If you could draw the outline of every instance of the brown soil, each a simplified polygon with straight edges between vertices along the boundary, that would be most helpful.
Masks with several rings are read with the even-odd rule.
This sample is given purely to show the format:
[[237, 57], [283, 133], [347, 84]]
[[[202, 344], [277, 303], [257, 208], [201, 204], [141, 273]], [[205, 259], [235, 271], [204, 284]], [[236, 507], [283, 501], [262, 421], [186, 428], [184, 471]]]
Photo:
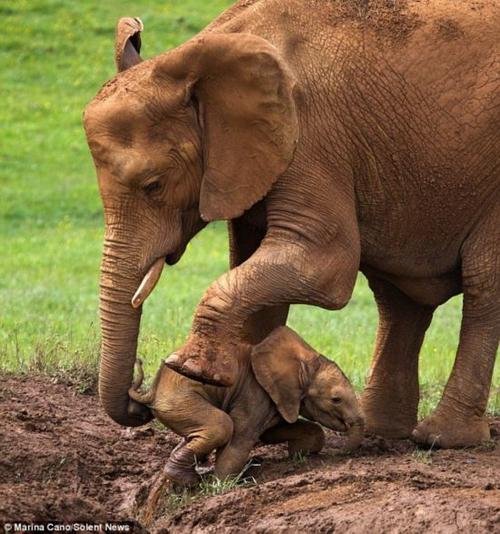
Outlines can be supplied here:
[[[417, 451], [412, 442], [366, 439], [362, 448], [350, 456], [339, 452], [340, 438], [333, 433], [328, 434], [327, 446], [321, 454], [304, 462], [287, 460], [284, 447], [258, 447], [255, 452], [263, 464], [252, 473], [258, 483], [238, 488], [222, 495], [196, 498], [175, 508], [172, 499], [157, 509], [156, 518], [148, 530], [152, 532], [358, 532], [500, 532], [500, 423], [498, 419], [491, 424], [495, 440], [487, 446], [467, 450]], [[137, 430], [123, 429], [112, 423], [100, 410], [95, 396], [79, 395], [65, 385], [51, 383], [48, 378], [26, 377], [2, 377], [0, 385], [0, 531], [2, 521], [82, 521], [86, 522], [129, 520], [134, 522], [136, 532], [147, 530], [140, 523], [147, 495], [162, 464], [179, 438], [153, 425]]]

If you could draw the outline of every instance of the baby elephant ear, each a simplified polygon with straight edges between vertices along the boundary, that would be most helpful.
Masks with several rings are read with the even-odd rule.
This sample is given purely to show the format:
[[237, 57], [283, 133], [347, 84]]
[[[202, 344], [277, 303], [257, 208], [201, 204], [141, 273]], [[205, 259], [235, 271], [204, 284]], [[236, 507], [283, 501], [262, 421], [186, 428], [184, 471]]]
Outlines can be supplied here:
[[144, 27], [142, 21], [138, 18], [125, 17], [119, 19], [116, 27], [115, 40], [115, 62], [119, 73], [143, 61], [139, 55], [141, 47], [141, 39], [140, 34]]
[[292, 330], [287, 327], [279, 327], [260, 343], [253, 348], [251, 359], [252, 368], [258, 382], [269, 395], [275, 404], [282, 417], [289, 423], [295, 422], [299, 415], [300, 405], [309, 385], [311, 378], [319, 366], [319, 358], [317, 353], [308, 345]]

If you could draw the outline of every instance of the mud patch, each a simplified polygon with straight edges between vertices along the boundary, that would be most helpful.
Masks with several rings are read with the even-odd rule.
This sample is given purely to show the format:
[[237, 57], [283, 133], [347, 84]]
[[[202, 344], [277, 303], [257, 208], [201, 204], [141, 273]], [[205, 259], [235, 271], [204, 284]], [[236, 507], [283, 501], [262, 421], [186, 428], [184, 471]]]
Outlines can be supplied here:
[[302, 529], [308, 532], [397, 532], [444, 531], [492, 532], [500, 526], [500, 419], [492, 421], [494, 440], [487, 446], [465, 450], [427, 452], [419, 450], [409, 441], [390, 441], [374, 438], [365, 440], [363, 447], [350, 456], [339, 453], [340, 437], [330, 432], [323, 454], [304, 461], [289, 461], [284, 446], [258, 447], [254, 454], [262, 459], [262, 466], [252, 472], [256, 482], [220, 495], [200, 497], [185, 502], [181, 500], [165, 514], [158, 513], [147, 529], [140, 522], [147, 496], [158, 472], [178, 439], [175, 435], [152, 424], [137, 430], [124, 429], [113, 423], [100, 411], [96, 397], [77, 394], [69, 387], [36, 377], [2, 377], [0, 385], [0, 521], [133, 521], [137, 532], [287, 532]]
[[440, 18], [435, 23], [438, 35], [443, 39], [448, 41], [453, 40], [464, 37], [465, 34], [463, 30], [457, 22], [451, 19]]

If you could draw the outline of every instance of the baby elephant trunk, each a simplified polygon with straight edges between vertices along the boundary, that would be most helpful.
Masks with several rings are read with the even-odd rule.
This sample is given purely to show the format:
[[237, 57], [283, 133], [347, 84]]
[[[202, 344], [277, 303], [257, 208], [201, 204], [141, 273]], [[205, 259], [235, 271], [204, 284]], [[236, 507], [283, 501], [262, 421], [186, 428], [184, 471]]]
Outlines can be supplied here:
[[364, 421], [362, 417], [358, 417], [360, 418], [355, 419], [352, 423], [348, 424], [347, 437], [347, 449], [352, 450], [358, 448], [361, 444], [364, 434]]

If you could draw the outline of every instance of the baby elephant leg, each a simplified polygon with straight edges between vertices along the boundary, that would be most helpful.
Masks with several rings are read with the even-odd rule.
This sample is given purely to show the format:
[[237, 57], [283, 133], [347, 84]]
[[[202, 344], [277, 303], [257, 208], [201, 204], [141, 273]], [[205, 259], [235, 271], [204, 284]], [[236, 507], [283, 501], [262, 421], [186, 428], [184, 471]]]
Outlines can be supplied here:
[[321, 426], [309, 421], [299, 420], [291, 424], [284, 423], [277, 425], [265, 431], [261, 437], [262, 441], [267, 444], [272, 444], [288, 442], [288, 448], [289, 456], [291, 457], [297, 454], [305, 454], [318, 453], [323, 447], [325, 440], [324, 432]]
[[238, 475], [245, 467], [247, 463], [253, 446], [255, 445], [256, 439], [244, 436], [237, 435], [220, 450], [218, 452], [215, 467], [215, 474], [219, 479], [223, 480], [228, 477]]
[[230, 441], [233, 430], [232, 420], [226, 413], [203, 401], [196, 409], [175, 418], [170, 417], [168, 426], [174, 431], [185, 438], [172, 452], [165, 466], [164, 471], [167, 477], [172, 481], [180, 485], [192, 486], [199, 482], [199, 476], [195, 468], [197, 464], [205, 459], [213, 450], [218, 449]]

